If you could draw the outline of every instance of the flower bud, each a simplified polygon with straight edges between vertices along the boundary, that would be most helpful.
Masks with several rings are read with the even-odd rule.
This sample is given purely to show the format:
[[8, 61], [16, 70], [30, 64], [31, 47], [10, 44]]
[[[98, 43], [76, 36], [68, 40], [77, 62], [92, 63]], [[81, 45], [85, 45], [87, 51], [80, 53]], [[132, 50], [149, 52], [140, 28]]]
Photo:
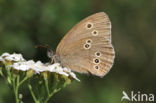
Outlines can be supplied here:
[[35, 71], [31, 69], [26, 72], [26, 76], [30, 78], [31, 77], [33, 76], [34, 72]]

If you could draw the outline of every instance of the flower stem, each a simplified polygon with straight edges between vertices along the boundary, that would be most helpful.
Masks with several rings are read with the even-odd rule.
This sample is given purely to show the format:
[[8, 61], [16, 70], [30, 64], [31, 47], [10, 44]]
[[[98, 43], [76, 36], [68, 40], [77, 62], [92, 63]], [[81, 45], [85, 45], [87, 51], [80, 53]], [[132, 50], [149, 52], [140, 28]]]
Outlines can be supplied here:
[[48, 96], [50, 95], [48, 83], [48, 81], [49, 80], [45, 79], [45, 84]]
[[19, 103], [18, 92], [18, 88], [19, 88], [16, 84], [15, 78], [11, 81], [13, 82], [13, 86], [14, 92], [16, 103]]
[[48, 103], [49, 99], [56, 93], [62, 89], [60, 87], [59, 89], [55, 89], [52, 93], [50, 93], [44, 102], [44, 103]]
[[28, 79], [27, 75], [23, 80], [18, 83], [18, 87], [19, 86]]
[[28, 87], [31, 94], [35, 103], [40, 103], [36, 98], [34, 93], [30, 84], [28, 84]]
[[2, 71], [2, 69], [4, 68], [0, 67], [0, 75], [3, 77], [5, 77]]

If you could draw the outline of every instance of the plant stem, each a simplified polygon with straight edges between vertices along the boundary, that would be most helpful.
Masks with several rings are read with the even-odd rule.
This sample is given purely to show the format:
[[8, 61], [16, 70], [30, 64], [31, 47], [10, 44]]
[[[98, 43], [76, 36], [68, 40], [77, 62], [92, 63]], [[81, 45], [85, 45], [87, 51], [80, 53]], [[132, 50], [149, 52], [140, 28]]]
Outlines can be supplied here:
[[44, 102], [44, 103], [48, 103], [49, 99], [56, 93], [62, 89], [60, 87], [59, 89], [55, 89], [52, 93], [51, 92], [49, 96], [48, 94], [48, 96]]
[[5, 77], [2, 71], [2, 69], [4, 68], [0, 67], [0, 75], [3, 77]]
[[40, 103], [36, 98], [34, 93], [30, 84], [28, 84], [28, 87], [30, 92], [32, 96], [34, 101], [36, 102], [34, 103]]
[[28, 79], [27, 75], [22, 81], [18, 83], [18, 87], [19, 86]]
[[45, 79], [45, 84], [48, 96], [50, 95], [48, 83], [48, 80]]
[[13, 82], [13, 86], [15, 97], [16, 103], [19, 103], [18, 94], [18, 86], [16, 84], [15, 78], [16, 79], [15, 77], [12, 81]]

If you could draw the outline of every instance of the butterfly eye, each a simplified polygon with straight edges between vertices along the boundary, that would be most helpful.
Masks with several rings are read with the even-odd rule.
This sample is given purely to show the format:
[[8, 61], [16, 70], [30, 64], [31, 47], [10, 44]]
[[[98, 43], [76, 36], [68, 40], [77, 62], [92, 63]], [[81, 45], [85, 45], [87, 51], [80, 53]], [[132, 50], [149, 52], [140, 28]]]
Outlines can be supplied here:
[[86, 26], [87, 29], [91, 29], [93, 26], [93, 24], [89, 22], [88, 22]]
[[99, 66], [95, 65], [94, 67], [95, 69], [99, 69]]
[[84, 48], [86, 49], [90, 49], [91, 48], [91, 44], [86, 43], [85, 45], [84, 43]]
[[96, 64], [99, 64], [100, 62], [100, 60], [96, 58], [94, 60], [93, 58], [93, 62]]
[[98, 34], [98, 32], [99, 31], [96, 30], [92, 31], [92, 35], [95, 36], [99, 35]]
[[93, 40], [89, 39], [85, 42], [87, 43], [91, 43], [92, 41]]
[[101, 53], [99, 52], [95, 52], [95, 56], [100, 57], [101, 55]]

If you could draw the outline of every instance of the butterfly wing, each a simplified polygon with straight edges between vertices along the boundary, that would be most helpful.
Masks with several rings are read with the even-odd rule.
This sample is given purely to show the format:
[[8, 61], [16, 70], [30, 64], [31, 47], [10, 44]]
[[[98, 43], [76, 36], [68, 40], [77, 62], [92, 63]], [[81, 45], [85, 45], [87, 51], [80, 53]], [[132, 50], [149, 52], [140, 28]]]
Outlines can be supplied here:
[[104, 12], [100, 12], [90, 16], [83, 20], [71, 29], [64, 37], [59, 44], [57, 48], [56, 53], [60, 58], [62, 65], [71, 69], [71, 70], [83, 73], [88, 73], [88, 72], [98, 76], [103, 76], [109, 71], [112, 66], [114, 59], [114, 51], [113, 47], [111, 43], [111, 23], [108, 17]]

